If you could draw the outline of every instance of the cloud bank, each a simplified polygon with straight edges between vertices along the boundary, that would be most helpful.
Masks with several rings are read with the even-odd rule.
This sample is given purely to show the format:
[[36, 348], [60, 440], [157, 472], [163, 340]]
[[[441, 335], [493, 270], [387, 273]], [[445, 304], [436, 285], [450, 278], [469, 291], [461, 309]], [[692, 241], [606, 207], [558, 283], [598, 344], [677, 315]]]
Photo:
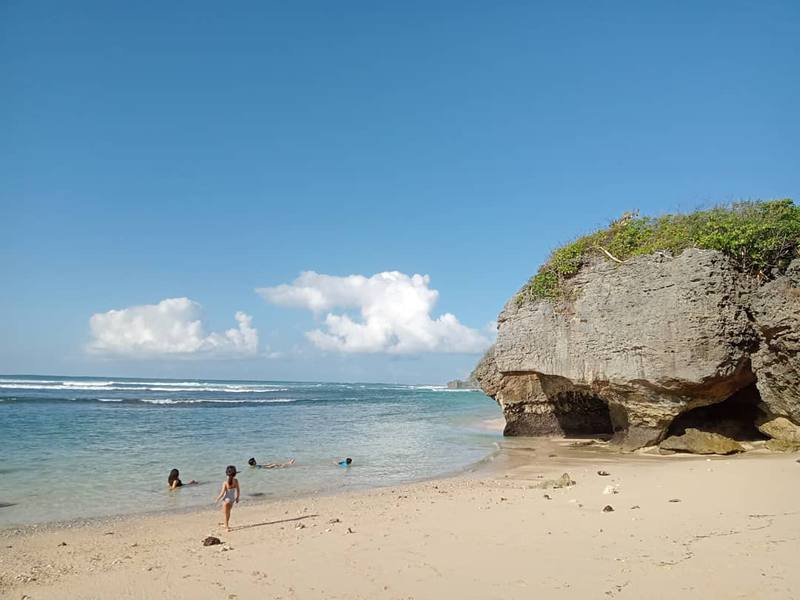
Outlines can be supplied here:
[[[319, 316], [326, 312], [324, 327], [305, 333], [311, 342], [320, 349], [352, 353], [381, 353], [404, 354], [426, 352], [472, 353], [483, 351], [491, 343], [487, 337], [475, 330], [461, 324], [453, 314], [446, 313], [434, 319], [430, 314], [438, 298], [438, 291], [429, 287], [430, 278], [426, 275], [408, 275], [396, 271], [379, 273], [372, 276], [352, 275], [345, 277], [332, 276], [309, 271], [301, 273], [293, 283], [255, 290], [266, 300], [277, 305], [304, 308]], [[358, 311], [360, 318], [355, 319], [343, 312], [333, 313], [334, 309]]]
[[90, 317], [91, 340], [87, 348], [91, 353], [121, 357], [142, 358], [171, 357], [180, 358], [203, 357], [239, 357], [257, 354], [259, 333], [252, 326], [252, 317], [242, 312], [237, 312], [234, 316], [239, 325], [222, 333], [205, 333], [201, 317], [201, 305], [187, 298], [168, 298], [156, 304], [136, 306], [95, 314]]

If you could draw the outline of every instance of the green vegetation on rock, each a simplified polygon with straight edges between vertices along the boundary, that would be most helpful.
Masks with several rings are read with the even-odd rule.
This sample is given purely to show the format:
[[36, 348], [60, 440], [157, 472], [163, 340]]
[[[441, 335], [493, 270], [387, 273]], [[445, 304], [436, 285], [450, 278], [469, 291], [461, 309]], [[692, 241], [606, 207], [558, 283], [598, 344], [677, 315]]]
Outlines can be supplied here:
[[600, 256], [621, 263], [632, 257], [662, 252], [676, 255], [688, 248], [713, 249], [730, 256], [742, 270], [766, 279], [786, 269], [789, 263], [800, 254], [800, 208], [789, 199], [761, 202], [747, 201], [686, 214], [670, 214], [655, 218], [640, 216], [636, 213], [628, 213], [605, 228], [583, 237], [552, 252], [548, 260], [520, 291], [517, 297], [517, 303], [546, 299], [553, 300], [563, 296], [566, 281], [578, 273], [591, 257]]

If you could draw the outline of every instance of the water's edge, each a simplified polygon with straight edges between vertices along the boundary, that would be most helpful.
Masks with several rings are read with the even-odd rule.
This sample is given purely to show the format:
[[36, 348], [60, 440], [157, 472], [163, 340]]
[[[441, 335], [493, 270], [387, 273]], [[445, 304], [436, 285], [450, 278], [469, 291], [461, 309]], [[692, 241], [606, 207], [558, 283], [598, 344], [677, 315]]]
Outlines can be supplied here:
[[[389, 484], [368, 485], [284, 495], [267, 498], [247, 498], [245, 507], [264, 507], [282, 502], [336, 497], [407, 486], [472, 476], [480, 477], [492, 474], [492, 462], [506, 450], [498, 443], [495, 449], [482, 458], [466, 466], [430, 476], [406, 480]], [[64, 520], [45, 521], [34, 523], [0, 525], [0, 537], [26, 536], [37, 533], [55, 532], [66, 529], [97, 528], [128, 523], [136, 520], [177, 515], [212, 514], [220, 511], [219, 505], [213, 506], [190, 506], [178, 508], [152, 510]]]

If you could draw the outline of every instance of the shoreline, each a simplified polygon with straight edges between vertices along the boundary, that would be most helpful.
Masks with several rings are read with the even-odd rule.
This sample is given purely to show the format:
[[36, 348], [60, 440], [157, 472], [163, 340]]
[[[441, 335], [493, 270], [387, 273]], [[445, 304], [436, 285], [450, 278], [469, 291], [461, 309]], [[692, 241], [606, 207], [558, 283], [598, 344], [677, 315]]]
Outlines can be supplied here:
[[[493, 451], [499, 434], [483, 422], [501, 414], [495, 402], [477, 393], [443, 394], [437, 391], [399, 386], [297, 384], [288, 391], [273, 385], [246, 385], [231, 380], [217, 385], [202, 379], [202, 387], [180, 384], [178, 393], [163, 382], [130, 381], [125, 389], [106, 391], [109, 381], [93, 378], [86, 402], [72, 402], [75, 379], [47, 383], [47, 390], [20, 388], [20, 402], [0, 403], [0, 429], [12, 436], [18, 427], [25, 427], [26, 441], [9, 449], [4, 467], [13, 483], [0, 491], [0, 529], [78, 526], [84, 521], [113, 520], [121, 516], [190, 511], [210, 506], [227, 464], [238, 465], [242, 471], [243, 501], [258, 502], [407, 482], [446, 475], [471, 465]], [[245, 464], [250, 455], [265, 461], [280, 457], [297, 459], [293, 468], [250, 475]], [[179, 467], [184, 480], [195, 479], [203, 484], [167, 494], [166, 477], [170, 468]], [[213, 435], [198, 433], [212, 431], [223, 419], [235, 443], [220, 445]], [[334, 463], [350, 454], [358, 466], [345, 472]], [[103, 401], [111, 397], [148, 403], [137, 406]], [[80, 423], [92, 422], [95, 428], [87, 435]], [[92, 473], [91, 477], [73, 478], [78, 473]], [[9, 381], [8, 386], [28, 384]], [[221, 391], [197, 391], [210, 387]]]
[[[217, 525], [220, 510], [205, 509], [179, 514], [161, 514], [91, 522], [78, 527], [0, 532], [0, 598], [137, 598], [169, 595], [180, 598], [445, 598], [528, 598], [538, 593], [550, 598], [568, 597], [607, 598], [738, 597], [789, 598], [800, 585], [795, 551], [800, 543], [800, 510], [794, 502], [800, 492], [798, 455], [754, 454], [725, 458], [623, 455], [597, 448], [576, 447], [576, 441], [521, 439], [458, 475], [384, 487], [245, 505], [234, 509], [230, 534]], [[565, 471], [576, 484], [563, 487], [550, 487]], [[202, 547], [201, 540], [209, 534], [221, 538], [221, 546]]]
[[[102, 527], [140, 519], [198, 514], [218, 510], [205, 505], [195, 505], [178, 508], [156, 509], [139, 512], [131, 512], [72, 519], [43, 521], [32, 523], [0, 525], [0, 539], [7, 535], [25, 536], [38, 533], [85, 528]], [[482, 458], [468, 465], [427, 477], [412, 479], [395, 484], [354, 486], [346, 489], [336, 488], [276, 496], [268, 498], [244, 497], [246, 507], [261, 507], [283, 502], [333, 497], [342, 495], [363, 493], [375, 490], [457, 478], [476, 471], [485, 463], [503, 451], [502, 447], [497, 447]]]
[[[763, 450], [752, 450], [746, 453], [726, 456], [716, 455], [707, 456], [688, 453], [677, 453], [670, 455], [659, 455], [647, 453], [622, 453], [609, 447], [606, 442], [593, 438], [523, 437], [502, 438], [495, 449], [482, 458], [468, 465], [427, 477], [412, 479], [394, 484], [357, 486], [346, 489], [338, 488], [275, 496], [270, 498], [248, 497], [242, 498], [247, 502], [239, 508], [258, 508], [286, 502], [331, 498], [426, 483], [462, 479], [466, 480], [496, 475], [508, 478], [511, 472], [523, 468], [533, 466], [526, 455], [527, 451], [542, 453], [548, 451], [547, 458], [585, 460], [592, 459], [614, 463], [616, 458], [639, 459], [646, 461], [687, 461], [740, 460], [745, 457], [767, 460], [772, 457], [793, 455]], [[0, 539], [9, 536], [24, 536], [75, 529], [100, 528], [146, 519], [203, 514], [218, 511], [219, 507], [213, 507], [213, 502], [208, 503], [212, 506], [202, 505], [95, 516], [73, 519], [44, 521], [0, 526]], [[487, 422], [487, 428], [496, 421], [501, 419], [494, 419]]]

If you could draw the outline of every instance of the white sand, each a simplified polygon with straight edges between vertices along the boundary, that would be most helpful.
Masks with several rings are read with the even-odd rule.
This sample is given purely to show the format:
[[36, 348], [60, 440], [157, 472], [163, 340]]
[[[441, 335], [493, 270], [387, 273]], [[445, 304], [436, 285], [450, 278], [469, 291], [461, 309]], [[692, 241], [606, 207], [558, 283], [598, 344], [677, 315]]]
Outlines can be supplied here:
[[[221, 531], [218, 511], [142, 517], [75, 528], [0, 534], [0, 595], [4, 598], [161, 598], [399, 599], [708, 598], [800, 598], [800, 466], [795, 455], [750, 455], [725, 458], [613, 456], [599, 451], [559, 449], [554, 458], [546, 445], [527, 452], [519, 442], [520, 449], [503, 455], [491, 473], [372, 491], [234, 508], [232, 525], [242, 527], [228, 534]], [[578, 484], [564, 489], [544, 490], [530, 487], [567, 471]], [[224, 539], [224, 546], [203, 547], [200, 541], [209, 534]], [[607, 485], [617, 488], [617, 494], [602, 494]], [[597, 476], [597, 470], [607, 470], [611, 476]], [[615, 512], [601, 511], [609, 503]]]

